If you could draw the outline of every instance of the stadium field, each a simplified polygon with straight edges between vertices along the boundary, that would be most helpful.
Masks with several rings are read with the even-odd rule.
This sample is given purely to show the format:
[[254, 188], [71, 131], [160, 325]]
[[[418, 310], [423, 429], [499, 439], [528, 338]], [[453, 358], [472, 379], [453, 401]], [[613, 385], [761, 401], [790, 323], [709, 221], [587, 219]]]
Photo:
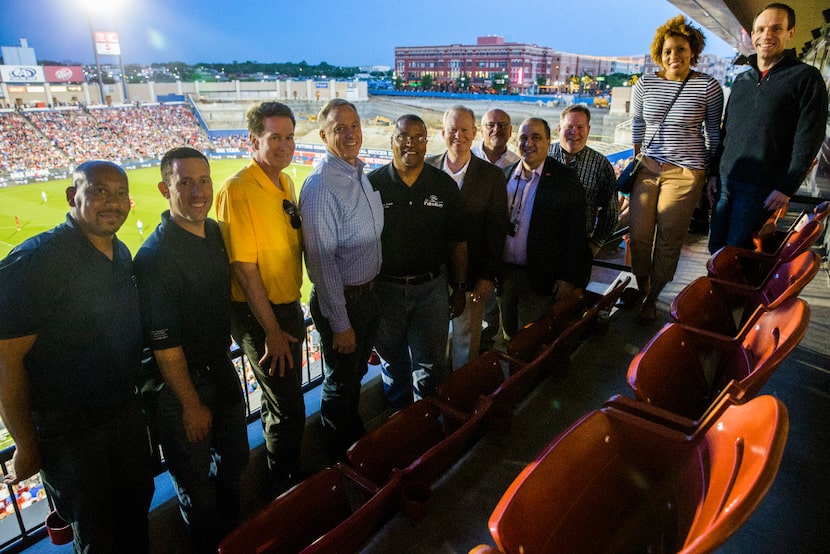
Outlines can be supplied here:
[[[69, 208], [65, 198], [65, 190], [69, 184], [69, 179], [0, 188], [0, 259], [6, 256], [11, 249], [25, 240], [64, 221]], [[128, 171], [130, 191], [135, 206], [117, 236], [129, 247], [134, 256], [143, 241], [153, 230], [160, 221], [160, 213], [168, 208], [167, 202], [158, 190], [157, 185], [160, 179], [160, 169], [156, 167]], [[243, 159], [211, 160], [211, 173], [214, 183], [216, 193], [224, 180], [246, 165], [249, 160]], [[297, 194], [312, 167], [293, 163], [286, 171], [294, 179]], [[303, 299], [307, 301], [310, 291], [310, 282], [304, 277], [303, 290]], [[20, 230], [17, 229], [15, 217], [19, 218]], [[143, 235], [139, 228], [139, 221], [143, 228]], [[46, 201], [42, 198], [45, 192]]]

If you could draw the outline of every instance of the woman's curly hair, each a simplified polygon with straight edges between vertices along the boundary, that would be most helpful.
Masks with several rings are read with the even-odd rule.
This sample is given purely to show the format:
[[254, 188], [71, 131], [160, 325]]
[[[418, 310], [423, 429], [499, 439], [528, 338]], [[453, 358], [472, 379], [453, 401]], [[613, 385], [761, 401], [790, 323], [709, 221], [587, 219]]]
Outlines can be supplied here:
[[662, 67], [662, 55], [663, 45], [666, 38], [674, 36], [682, 37], [688, 40], [691, 51], [691, 65], [694, 66], [698, 63], [698, 58], [705, 46], [705, 38], [702, 32], [699, 28], [695, 27], [682, 15], [679, 15], [669, 20], [657, 29], [650, 49], [651, 56], [654, 63]]

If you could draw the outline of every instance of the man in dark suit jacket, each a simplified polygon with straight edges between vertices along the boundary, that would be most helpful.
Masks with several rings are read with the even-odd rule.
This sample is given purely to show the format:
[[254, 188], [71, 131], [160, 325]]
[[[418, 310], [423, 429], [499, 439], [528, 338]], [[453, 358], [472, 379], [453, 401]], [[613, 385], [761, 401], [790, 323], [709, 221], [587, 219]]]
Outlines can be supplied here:
[[451, 106], [444, 114], [442, 135], [447, 147], [446, 153], [426, 159], [426, 163], [442, 170], [453, 178], [460, 188], [463, 205], [468, 253], [468, 283], [461, 284], [467, 298], [467, 309], [452, 321], [453, 330], [451, 342], [452, 368], [456, 369], [478, 356], [483, 306], [494, 290], [499, 275], [507, 225], [507, 201], [505, 177], [502, 170], [472, 155], [471, 148], [476, 135], [474, 112], [461, 105]]
[[511, 337], [523, 326], [547, 314], [555, 302], [575, 293], [586, 285], [590, 274], [592, 258], [585, 231], [585, 196], [576, 171], [547, 156], [551, 140], [549, 124], [541, 118], [528, 118], [520, 125], [518, 139], [521, 162], [506, 168], [509, 220], [508, 235], [505, 241], [503, 285], [500, 298], [503, 325], [506, 334]]

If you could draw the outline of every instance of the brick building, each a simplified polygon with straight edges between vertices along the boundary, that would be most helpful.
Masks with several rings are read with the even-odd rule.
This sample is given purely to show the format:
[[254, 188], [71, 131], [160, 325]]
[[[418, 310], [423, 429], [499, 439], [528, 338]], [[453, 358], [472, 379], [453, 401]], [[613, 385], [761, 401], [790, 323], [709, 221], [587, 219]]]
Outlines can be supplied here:
[[[395, 72], [406, 86], [420, 87], [426, 74], [430, 76], [434, 86], [440, 90], [451, 90], [469, 87], [475, 90], [485, 90], [491, 87], [502, 88], [502, 84], [512, 92], [526, 93], [543, 91], [554, 92], [569, 92], [572, 76], [593, 78], [614, 73], [637, 74], [657, 69], [648, 54], [628, 56], [596, 56], [563, 52], [533, 44], [505, 42], [503, 36], [479, 36], [475, 45], [415, 46], [395, 47]], [[723, 83], [729, 60], [704, 54], [698, 67]], [[602, 87], [602, 83], [593, 83], [592, 87]]]

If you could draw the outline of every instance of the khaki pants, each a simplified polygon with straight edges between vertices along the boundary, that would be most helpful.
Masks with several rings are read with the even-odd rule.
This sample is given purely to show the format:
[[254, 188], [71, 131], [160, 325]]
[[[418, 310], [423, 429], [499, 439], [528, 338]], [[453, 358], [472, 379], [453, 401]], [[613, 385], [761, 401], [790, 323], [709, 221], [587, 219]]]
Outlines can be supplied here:
[[667, 283], [673, 279], [682, 247], [694, 209], [700, 197], [706, 176], [705, 170], [688, 169], [668, 163], [662, 163], [645, 156], [630, 197], [630, 227], [632, 272], [637, 276], [650, 275], [653, 282]]

